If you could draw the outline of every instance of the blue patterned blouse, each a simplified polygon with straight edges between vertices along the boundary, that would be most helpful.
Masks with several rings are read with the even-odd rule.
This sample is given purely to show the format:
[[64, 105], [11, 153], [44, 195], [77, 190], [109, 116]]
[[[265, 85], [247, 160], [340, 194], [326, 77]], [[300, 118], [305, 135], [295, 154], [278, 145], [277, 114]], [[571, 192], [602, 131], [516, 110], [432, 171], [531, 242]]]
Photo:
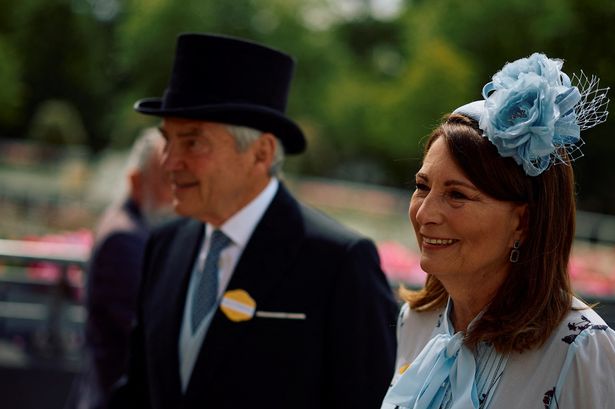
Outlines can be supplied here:
[[451, 307], [451, 301], [444, 310], [419, 313], [410, 310], [406, 304], [402, 309], [398, 321], [398, 350], [396, 368], [391, 385], [382, 405], [382, 409], [464, 409], [481, 408], [514, 409], [615, 408], [615, 332], [591, 309], [575, 297], [572, 309], [544, 345], [537, 349], [520, 353], [500, 354], [489, 344], [482, 344], [473, 352], [460, 343], [462, 333], [456, 335], [448, 318]]

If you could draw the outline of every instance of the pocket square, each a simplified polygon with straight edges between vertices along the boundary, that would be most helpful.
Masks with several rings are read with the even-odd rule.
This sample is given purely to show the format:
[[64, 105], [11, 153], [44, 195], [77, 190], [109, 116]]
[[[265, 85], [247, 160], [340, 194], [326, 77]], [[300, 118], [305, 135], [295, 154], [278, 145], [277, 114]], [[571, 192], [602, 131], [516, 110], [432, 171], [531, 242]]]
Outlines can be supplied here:
[[256, 317], [265, 318], [281, 319], [300, 320], [304, 320], [307, 318], [305, 313], [296, 313], [282, 312], [260, 311], [256, 311], [255, 315]]
[[243, 289], [227, 290], [220, 303], [220, 308], [230, 321], [238, 322], [247, 321], [255, 317], [275, 319], [296, 320], [304, 320], [307, 318], [305, 313], [284, 312], [262, 311], [255, 310], [257, 305], [254, 299]]

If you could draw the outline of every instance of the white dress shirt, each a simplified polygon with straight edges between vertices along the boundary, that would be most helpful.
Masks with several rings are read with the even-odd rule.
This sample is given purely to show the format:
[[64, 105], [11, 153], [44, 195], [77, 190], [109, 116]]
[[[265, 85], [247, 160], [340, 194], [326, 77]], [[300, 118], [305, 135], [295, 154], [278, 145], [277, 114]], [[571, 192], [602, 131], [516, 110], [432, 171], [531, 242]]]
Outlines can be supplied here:
[[[221, 252], [218, 271], [219, 277], [218, 299], [216, 303], [219, 303], [232, 276], [234, 270], [256, 226], [269, 206], [278, 189], [279, 182], [276, 178], [272, 178], [268, 185], [256, 198], [225, 222], [219, 229], [233, 242]], [[187, 293], [179, 341], [179, 349], [180, 375], [183, 392], [187, 389], [193, 368], [199, 353], [201, 345], [207, 333], [209, 326], [217, 308], [213, 308], [202, 320], [194, 334], [192, 334], [190, 322], [190, 315], [193, 299], [192, 295], [193, 289], [197, 284], [199, 275], [202, 271], [209, 249], [213, 227], [205, 224], [205, 233], [200, 252], [194, 264]]]

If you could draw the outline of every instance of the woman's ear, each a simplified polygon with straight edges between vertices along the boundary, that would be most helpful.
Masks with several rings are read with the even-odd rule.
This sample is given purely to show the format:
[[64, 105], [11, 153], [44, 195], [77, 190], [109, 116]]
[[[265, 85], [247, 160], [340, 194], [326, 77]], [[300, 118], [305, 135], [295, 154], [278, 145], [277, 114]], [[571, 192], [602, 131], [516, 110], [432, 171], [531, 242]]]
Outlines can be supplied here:
[[527, 204], [520, 204], [515, 206], [514, 211], [514, 215], [516, 222], [516, 227], [513, 234], [514, 239], [519, 241], [522, 245], [525, 240], [527, 234], [529, 222], [529, 213]]

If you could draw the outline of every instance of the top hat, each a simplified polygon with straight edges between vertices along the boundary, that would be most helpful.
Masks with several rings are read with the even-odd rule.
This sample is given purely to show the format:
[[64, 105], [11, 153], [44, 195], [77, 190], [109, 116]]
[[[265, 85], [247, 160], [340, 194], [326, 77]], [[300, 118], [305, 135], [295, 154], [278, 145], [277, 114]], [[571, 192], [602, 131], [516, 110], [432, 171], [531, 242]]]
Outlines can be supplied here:
[[306, 143], [303, 133], [297, 125], [284, 114], [294, 66], [294, 61], [289, 55], [262, 45], [240, 39], [216, 35], [189, 33], [178, 36], [174, 62], [168, 86], [162, 98], [148, 98], [137, 101], [134, 106], [135, 110], [143, 114], [165, 117], [175, 117], [211, 121], [250, 127], [274, 134], [281, 142], [287, 154], [301, 153], [305, 149]]

